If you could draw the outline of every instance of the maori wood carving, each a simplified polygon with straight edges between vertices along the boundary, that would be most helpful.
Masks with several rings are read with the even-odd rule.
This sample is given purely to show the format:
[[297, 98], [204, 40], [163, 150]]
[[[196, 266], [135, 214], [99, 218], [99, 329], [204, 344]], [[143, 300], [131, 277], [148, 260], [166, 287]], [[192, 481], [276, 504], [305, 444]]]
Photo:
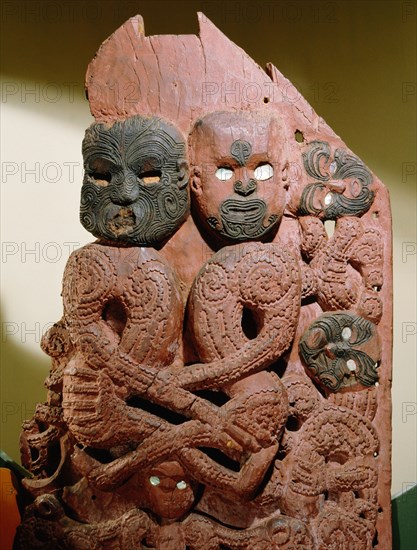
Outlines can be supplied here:
[[[33, 476], [22, 481], [28, 504], [16, 537], [16, 549], [82, 549], [235, 550], [308, 549], [391, 550], [390, 507], [390, 408], [392, 301], [390, 215], [388, 194], [381, 182], [302, 99], [288, 104], [282, 91], [289, 83], [271, 63], [264, 71], [201, 15], [199, 36], [145, 36], [140, 16], [126, 22], [102, 46], [87, 70], [86, 87], [95, 122], [86, 130], [82, 148], [85, 171], [81, 192], [80, 222], [97, 240], [70, 255], [63, 278], [63, 316], [44, 337], [41, 345], [52, 361], [46, 400], [24, 424], [21, 439], [22, 462]], [[269, 92], [255, 101], [219, 92], [249, 83]], [[203, 102], [202, 83], [223, 83], [205, 94]], [[108, 82], [117, 82], [120, 94], [111, 94]], [[334, 234], [328, 235], [328, 222], [334, 222]]]

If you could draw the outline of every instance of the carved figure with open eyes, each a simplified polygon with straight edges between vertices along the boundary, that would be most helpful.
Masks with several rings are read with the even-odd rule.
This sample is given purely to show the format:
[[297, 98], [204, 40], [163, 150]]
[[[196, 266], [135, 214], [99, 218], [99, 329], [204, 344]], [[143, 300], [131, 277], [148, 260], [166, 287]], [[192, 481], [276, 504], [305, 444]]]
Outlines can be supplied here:
[[285, 168], [286, 162], [282, 135], [278, 118], [270, 113], [257, 111], [248, 113], [236, 112], [218, 112], [212, 113], [197, 121], [191, 134], [190, 143], [190, 153], [193, 166], [191, 185], [195, 214], [210, 240], [214, 240], [216, 244], [231, 244], [250, 240], [271, 241], [276, 232], [285, 207], [286, 197]]

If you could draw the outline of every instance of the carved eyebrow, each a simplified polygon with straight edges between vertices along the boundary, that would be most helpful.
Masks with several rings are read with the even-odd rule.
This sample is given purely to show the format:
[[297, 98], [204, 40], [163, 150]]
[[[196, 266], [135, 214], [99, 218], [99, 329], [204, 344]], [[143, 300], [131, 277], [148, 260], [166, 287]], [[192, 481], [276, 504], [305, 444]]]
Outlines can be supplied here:
[[120, 135], [117, 135], [112, 129], [108, 130], [104, 130], [100, 128], [96, 128], [91, 132], [86, 134], [86, 136], [83, 142], [82, 151], [85, 162], [91, 163], [95, 158], [106, 159], [114, 165], [118, 165], [122, 164], [122, 158], [120, 150]]
[[177, 159], [185, 155], [185, 146], [183, 142], [178, 142], [170, 135], [162, 129], [157, 129], [154, 134], [141, 135], [136, 137], [127, 147], [125, 154], [126, 160], [129, 165], [144, 165], [148, 159], [153, 159], [152, 163], [154, 168], [170, 167], [175, 168]]

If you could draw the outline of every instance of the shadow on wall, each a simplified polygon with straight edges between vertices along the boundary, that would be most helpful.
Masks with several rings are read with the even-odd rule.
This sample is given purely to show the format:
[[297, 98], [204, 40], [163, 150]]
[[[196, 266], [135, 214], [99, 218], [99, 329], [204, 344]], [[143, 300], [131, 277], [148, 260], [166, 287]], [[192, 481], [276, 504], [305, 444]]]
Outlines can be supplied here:
[[43, 357], [33, 353], [28, 353], [27, 349], [11, 336], [7, 334], [7, 323], [3, 319], [2, 313], [0, 313], [2, 331], [1, 362], [1, 413], [0, 448], [20, 464], [19, 437], [23, 421], [32, 417], [37, 402], [44, 402], [46, 398], [46, 389], [44, 385], [44, 381], [48, 374], [50, 367], [50, 359], [47, 355]]

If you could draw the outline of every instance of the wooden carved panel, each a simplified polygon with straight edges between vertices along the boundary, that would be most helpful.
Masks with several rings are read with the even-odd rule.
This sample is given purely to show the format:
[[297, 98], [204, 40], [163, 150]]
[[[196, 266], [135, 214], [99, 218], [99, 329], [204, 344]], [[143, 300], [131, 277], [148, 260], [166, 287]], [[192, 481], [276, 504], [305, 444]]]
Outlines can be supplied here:
[[[391, 550], [390, 507], [390, 396], [392, 327], [391, 224], [388, 194], [381, 182], [302, 99], [290, 103], [282, 91], [289, 83], [271, 63], [264, 71], [201, 15], [199, 36], [145, 36], [139, 15], [125, 23], [102, 46], [87, 70], [86, 87], [95, 122], [87, 129], [83, 144], [85, 174], [81, 192], [81, 223], [97, 240], [70, 255], [63, 278], [63, 316], [43, 338], [42, 348], [52, 359], [45, 403], [39, 404], [32, 419], [24, 423], [21, 439], [22, 463], [34, 476], [23, 481], [28, 503], [15, 540], [16, 549], [49, 549], [268, 550], [274, 549], [355, 550]], [[203, 85], [212, 82], [235, 88], [250, 82], [272, 92], [254, 102], [235, 94], [202, 94]], [[119, 94], [112, 94], [108, 82], [118, 82]]]

